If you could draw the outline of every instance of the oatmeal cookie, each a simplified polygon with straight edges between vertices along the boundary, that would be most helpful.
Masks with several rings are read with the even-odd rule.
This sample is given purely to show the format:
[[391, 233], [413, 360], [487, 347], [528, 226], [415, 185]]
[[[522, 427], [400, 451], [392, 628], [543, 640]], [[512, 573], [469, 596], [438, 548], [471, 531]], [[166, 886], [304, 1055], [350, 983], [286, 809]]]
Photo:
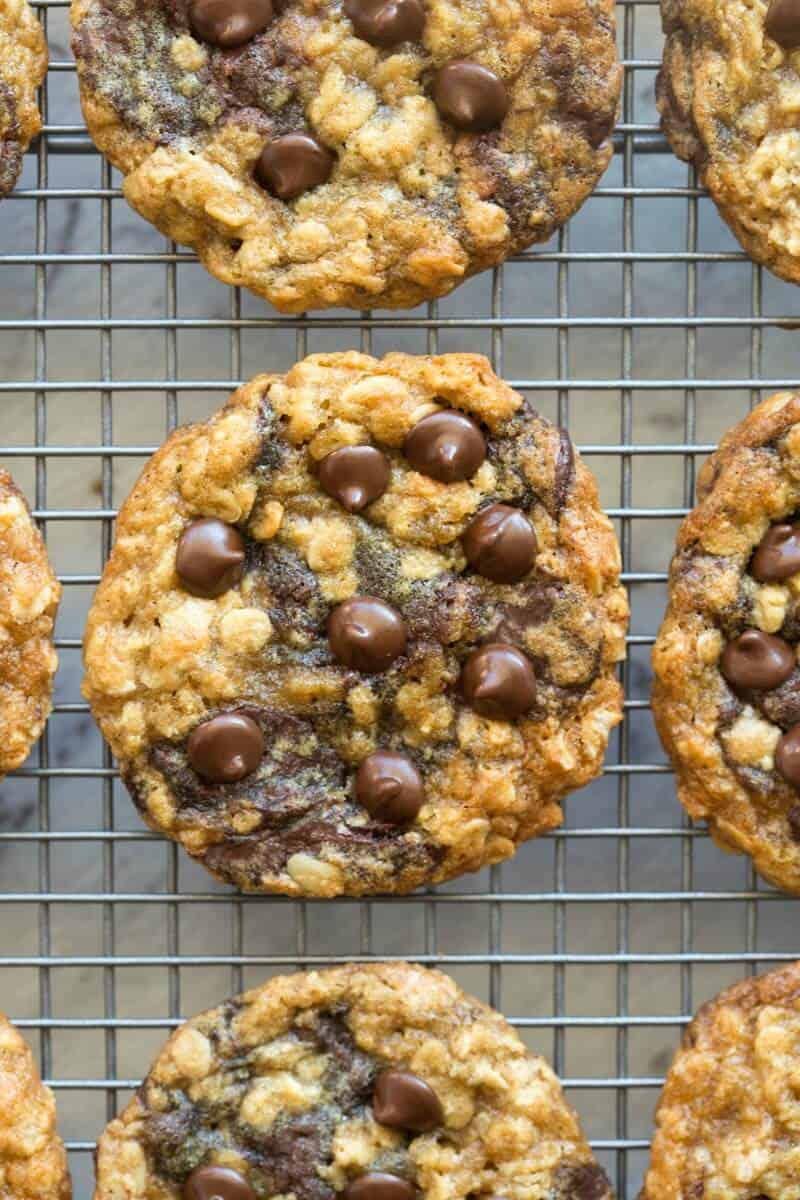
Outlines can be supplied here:
[[0, 1194], [4, 1200], [70, 1200], [71, 1188], [65, 1149], [56, 1131], [56, 1110], [52, 1092], [42, 1084], [30, 1049], [20, 1034], [4, 1016], [0, 1013]]
[[44, 80], [48, 59], [43, 31], [26, 0], [0, 0], [0, 200], [10, 193], [20, 173], [23, 155], [33, 137], [40, 131], [41, 120], [36, 101], [36, 90]]
[[800, 1175], [800, 1101], [797, 1090], [797, 1059], [800, 1048], [800, 964], [794, 963], [758, 978], [748, 979], [728, 989], [698, 1010], [670, 1067], [658, 1108], [651, 1160], [640, 1200], [790, 1200], [797, 1195]]
[[531, 1054], [501, 1016], [465, 993], [442, 973], [403, 963], [343, 967], [276, 978], [184, 1024], [172, 1035], [127, 1109], [107, 1127], [98, 1144], [96, 1200], [210, 1200], [263, 1200], [281, 1195], [300, 1200], [406, 1200], [463, 1200], [504, 1196], [509, 1200], [612, 1200], [607, 1177], [595, 1160], [555, 1075], [541, 1058]]
[[282, 376], [258, 376], [206, 423], [177, 431], [148, 465], [118, 518], [117, 540], [90, 614], [85, 642], [86, 694], [145, 821], [177, 840], [217, 876], [243, 889], [314, 895], [403, 892], [508, 858], [519, 843], [561, 823], [560, 798], [599, 773], [610, 729], [621, 719], [621, 696], [613, 665], [623, 656], [628, 602], [619, 581], [619, 549], [610, 522], [598, 507], [595, 483], [563, 432], [542, 419], [476, 355], [370, 357], [356, 353], [313, 355]]
[[621, 79], [610, 0], [318, 0], [72, 0], [73, 41], [86, 120], [95, 144], [125, 176], [124, 194], [135, 209], [171, 238], [193, 248], [209, 271], [224, 282], [248, 288], [285, 312], [345, 305], [357, 308], [411, 306], [449, 292], [465, 278], [550, 235], [581, 205], [609, 163]]
[[57, 657], [52, 644], [53, 628], [61, 589], [51, 569], [43, 540], [31, 518], [24, 500], [7, 473], [0, 468], [0, 778], [21, 764], [40, 735], [50, 711], [53, 678], [57, 665]]

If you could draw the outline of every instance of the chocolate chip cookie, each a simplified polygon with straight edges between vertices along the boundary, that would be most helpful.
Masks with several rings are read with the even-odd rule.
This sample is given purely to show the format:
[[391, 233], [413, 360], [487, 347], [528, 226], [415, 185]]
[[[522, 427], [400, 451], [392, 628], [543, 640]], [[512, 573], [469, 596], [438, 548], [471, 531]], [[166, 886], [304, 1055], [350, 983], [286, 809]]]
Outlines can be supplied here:
[[616, 50], [613, 0], [574, 0], [556, 7], [542, 0], [514, 0], [496, 6], [457, 0], [100, 0], [72, 0], [73, 41], [87, 126], [99, 149], [125, 174], [124, 194], [135, 209], [172, 239], [192, 247], [215, 277], [250, 289], [284, 312], [345, 305], [357, 308], [411, 306], [449, 292], [468, 275], [494, 265], [530, 244], [545, 240], [580, 206], [608, 165], [621, 78]]
[[36, 90], [44, 80], [48, 61], [47, 49], [43, 31], [26, 0], [0, 0], [0, 199], [8, 195], [14, 187], [22, 166], [22, 157], [33, 137], [40, 131], [41, 120], [36, 101]]
[[797, 1194], [800, 1151], [800, 1101], [797, 1090], [797, 1059], [800, 1046], [800, 964], [794, 963], [759, 978], [748, 979], [726, 990], [698, 1011], [670, 1068], [658, 1107], [651, 1161], [640, 1200], [789, 1200]]
[[595, 1160], [554, 1074], [542, 1059], [529, 1053], [505, 1020], [438, 972], [402, 963], [343, 967], [276, 978], [184, 1024], [173, 1034], [125, 1111], [107, 1127], [98, 1144], [96, 1200], [266, 1200], [282, 1196], [305, 1200], [411, 1200], [417, 1197], [470, 1200], [612, 1200], [608, 1179]]
[[20, 1034], [4, 1016], [0, 1013], [0, 1194], [6, 1200], [70, 1200], [71, 1187], [65, 1149], [56, 1131], [56, 1111], [52, 1092], [42, 1084], [30, 1049]]
[[41, 535], [32, 520], [24, 500], [7, 473], [0, 468], [0, 777], [21, 764], [40, 735], [50, 711], [53, 678], [57, 665], [57, 658], [52, 642], [54, 622], [60, 594], [60, 587], [53, 573]]
[[311, 356], [284, 376], [257, 376], [208, 422], [176, 432], [148, 465], [118, 518], [117, 541], [89, 616], [85, 645], [86, 694], [145, 821], [179, 841], [215, 875], [243, 889], [323, 896], [406, 891], [508, 858], [519, 843], [561, 823], [560, 798], [599, 773], [610, 729], [621, 719], [621, 696], [613, 665], [623, 656], [627, 611], [615, 534], [598, 506], [595, 482], [563, 432], [542, 419], [476, 355], [371, 357], [343, 352]]
[[757, 870], [775, 885], [800, 894], [800, 671], [797, 660], [800, 637], [800, 394], [781, 393], [763, 402], [726, 436], [698, 475], [698, 504], [681, 526], [670, 574], [669, 605], [654, 651], [653, 711], [661, 737], [676, 769], [679, 797], [692, 818], [706, 818], [713, 836], [723, 848], [751, 854]]
[[749, 4], [711, 3], [707, 0], [660, 0], [666, 39], [662, 66], [657, 83], [657, 97], [664, 131], [678, 157], [694, 164], [721, 213], [750, 257], [791, 282], [800, 282], [800, 210], [796, 200], [800, 177], [800, 132], [797, 122], [798, 71], [800, 67], [800, 5], [794, 0], [754, 0]]

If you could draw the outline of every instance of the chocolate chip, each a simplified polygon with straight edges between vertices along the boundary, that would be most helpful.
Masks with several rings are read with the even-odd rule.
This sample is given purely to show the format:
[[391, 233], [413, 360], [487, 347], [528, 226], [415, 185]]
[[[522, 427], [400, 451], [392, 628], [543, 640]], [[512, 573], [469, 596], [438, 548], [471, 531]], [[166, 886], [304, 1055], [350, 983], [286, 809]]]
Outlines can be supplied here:
[[332, 652], [336, 658], [347, 666], [365, 673], [377, 673], [385, 670], [405, 651], [407, 635], [405, 623], [398, 611], [374, 596], [356, 596], [335, 608], [328, 619], [328, 636]]
[[255, 167], [255, 177], [263, 187], [283, 201], [295, 199], [303, 193], [324, 183], [330, 178], [335, 160], [334, 153], [312, 136], [300, 133], [282, 135], [268, 142], [264, 147]]
[[800, 844], [800, 805], [795, 805], [789, 811], [787, 815], [787, 821], [792, 839]]
[[462, 668], [461, 683], [464, 696], [472, 708], [481, 715], [493, 719], [513, 720], [527, 712], [533, 707], [536, 697], [536, 680], [532, 665], [526, 656], [514, 646], [503, 643], [489, 643], [472, 652]]
[[456, 410], [443, 410], [422, 418], [409, 432], [404, 443], [404, 453], [410, 464], [417, 471], [441, 482], [449, 483], [466, 480], [474, 474], [486, 458], [486, 443], [480, 428], [471, 418]]
[[781, 523], [772, 526], [763, 537], [752, 558], [749, 569], [752, 576], [759, 582], [773, 582], [785, 580], [800, 571], [800, 526], [787, 523]]
[[343, 1194], [345, 1200], [414, 1200], [417, 1191], [412, 1184], [397, 1176], [381, 1172], [371, 1172], [354, 1180], [347, 1185]]
[[204, 518], [193, 521], [184, 531], [178, 543], [176, 558], [176, 570], [184, 588], [193, 595], [204, 598], [215, 598], [234, 587], [242, 577], [245, 558], [245, 542], [241, 534], [232, 526], [214, 518]]
[[536, 557], [537, 541], [533, 526], [525, 514], [518, 509], [502, 504], [493, 504], [479, 512], [469, 525], [462, 539], [463, 548], [468, 562], [481, 575], [496, 582], [509, 583], [519, 581], [531, 568]]
[[604, 1170], [597, 1164], [588, 1163], [566, 1168], [562, 1168], [559, 1172], [559, 1183], [563, 1175], [565, 1189], [563, 1193], [564, 1200], [606, 1200], [610, 1195], [610, 1183]]
[[373, 45], [385, 48], [394, 46], [404, 42], [420, 40], [425, 26], [425, 11], [422, 0], [344, 0], [344, 12], [351, 21], [358, 36]]
[[771, 0], [765, 22], [765, 29], [768, 36], [786, 49], [794, 49], [800, 46], [800, 0]]
[[406, 755], [389, 751], [377, 751], [362, 761], [356, 774], [355, 785], [356, 799], [373, 817], [391, 824], [402, 825], [410, 823], [417, 815], [424, 801], [424, 786], [420, 774]]
[[260, 727], [250, 718], [241, 714], [227, 713], [213, 718], [197, 726], [188, 739], [187, 754], [190, 764], [198, 775], [211, 783], [229, 783], [238, 781], [250, 774], [259, 766], [264, 750], [264, 738]]
[[755, 629], [750, 629], [725, 646], [720, 661], [720, 671], [734, 691], [769, 690], [777, 687], [790, 676], [796, 665], [796, 656], [788, 643], [779, 638]]
[[183, 1200], [256, 1200], [255, 1192], [240, 1173], [232, 1169], [219, 1166], [205, 1166], [195, 1169], [185, 1182], [183, 1189]]
[[432, 95], [437, 108], [443, 117], [457, 128], [472, 132], [486, 131], [500, 125], [508, 112], [510, 100], [505, 84], [493, 71], [477, 63], [467, 60], [456, 60], [440, 68], [434, 76]]
[[272, 0], [192, 0], [189, 7], [189, 19], [192, 30], [201, 40], [212, 45], [228, 49], [242, 45], [262, 32], [272, 21], [274, 14]]
[[320, 483], [327, 494], [338, 500], [348, 512], [358, 512], [377, 499], [386, 491], [390, 477], [390, 464], [386, 455], [374, 447], [366, 445], [343, 447], [329, 454], [319, 462], [318, 473]]
[[444, 1123], [444, 1114], [440, 1100], [432, 1088], [418, 1076], [410, 1072], [390, 1069], [382, 1072], [377, 1078], [373, 1099], [373, 1112], [376, 1120], [381, 1124], [418, 1133], [430, 1132]]
[[777, 744], [775, 755], [775, 765], [782, 777], [793, 787], [800, 789], [800, 725], [796, 725], [781, 737]]

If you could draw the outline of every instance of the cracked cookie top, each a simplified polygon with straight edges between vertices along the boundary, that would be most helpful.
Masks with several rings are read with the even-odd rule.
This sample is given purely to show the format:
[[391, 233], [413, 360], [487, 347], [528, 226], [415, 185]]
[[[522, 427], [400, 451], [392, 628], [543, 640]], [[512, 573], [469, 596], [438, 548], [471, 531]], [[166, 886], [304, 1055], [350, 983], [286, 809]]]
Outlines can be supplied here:
[[124, 174], [128, 202], [166, 234], [194, 248], [207, 268], [226, 283], [247, 287], [285, 313], [341, 305], [358, 308], [410, 306], [448, 292], [467, 276], [549, 236], [578, 208], [608, 164], [621, 80], [610, 0], [273, 0], [72, 0], [73, 41], [86, 120], [96, 144]]
[[43, 31], [26, 0], [0, 0], [0, 200], [10, 193], [20, 173], [24, 151], [41, 127], [41, 119], [36, 103], [36, 89], [43, 82], [47, 67], [47, 51]]
[[57, 657], [52, 643], [54, 622], [61, 590], [49, 563], [44, 542], [30, 515], [24, 500], [7, 473], [0, 468], [0, 777], [21, 764], [40, 735], [50, 711], [53, 678], [57, 665]]
[[87, 622], [85, 692], [145, 821], [177, 839], [215, 875], [242, 888], [312, 896], [404, 891], [508, 858], [519, 842], [560, 824], [560, 798], [599, 773], [609, 731], [621, 717], [621, 696], [613, 665], [623, 656], [627, 616], [616, 537], [597, 503], [596, 485], [564, 433], [541, 418], [476, 355], [370, 357], [345, 353], [311, 356], [283, 376], [259, 376], [245, 386], [209, 422], [176, 432], [149, 464], [119, 516], [115, 546]]
[[280, 977], [184, 1024], [171, 1037], [126, 1111], [109, 1125], [98, 1143], [96, 1200], [173, 1200], [217, 1196], [225, 1200], [267, 1200], [278, 1195], [304, 1200], [411, 1200], [416, 1196], [452, 1200], [505, 1197], [509, 1200], [611, 1200], [611, 1191], [549, 1066], [527, 1050], [505, 1020], [438, 972], [398, 963], [354, 966]]

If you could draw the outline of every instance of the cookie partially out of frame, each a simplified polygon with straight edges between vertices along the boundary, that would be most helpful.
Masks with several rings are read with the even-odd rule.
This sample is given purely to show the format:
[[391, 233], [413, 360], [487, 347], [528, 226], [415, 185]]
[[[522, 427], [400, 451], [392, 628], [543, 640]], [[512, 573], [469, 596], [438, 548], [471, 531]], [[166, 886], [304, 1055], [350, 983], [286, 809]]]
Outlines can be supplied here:
[[53, 680], [58, 660], [51, 640], [60, 593], [60, 587], [49, 563], [44, 542], [30, 515], [24, 499], [6, 472], [0, 468], [0, 778], [23, 762], [41, 733], [50, 711]]
[[187, 1022], [172, 1035], [126, 1110], [107, 1127], [98, 1144], [96, 1200], [263, 1200], [285, 1196], [300, 1200], [472, 1200], [503, 1196], [510, 1200], [612, 1200], [607, 1177], [593, 1156], [555, 1075], [541, 1058], [531, 1054], [501, 1016], [462, 991], [445, 975], [416, 966], [399, 963], [344, 967], [277, 978]]
[[564, 433], [544, 420], [476, 355], [372, 357], [345, 353], [311, 356], [283, 376], [258, 376], [207, 422], [175, 432], [146, 468], [119, 516], [116, 543], [89, 616], [85, 645], [86, 695], [144, 820], [178, 841], [217, 876], [243, 889], [314, 895], [404, 892], [509, 858], [518, 844], [561, 823], [560, 799], [599, 773], [609, 733], [622, 715], [615, 663], [623, 656], [627, 611], [615, 534], [597, 502], [596, 484]]
[[761, 977], [746, 980], [721, 993], [697, 1012], [670, 1067], [658, 1108], [651, 1161], [640, 1200], [786, 1200], [797, 1195], [800, 1172], [800, 1100], [797, 1089], [797, 1058], [800, 1045], [800, 964], [794, 963]]
[[85, 117], [95, 144], [125, 176], [124, 194], [135, 209], [172, 239], [194, 248], [207, 269], [224, 282], [249, 288], [285, 313], [343, 305], [358, 308], [411, 306], [449, 292], [468, 275], [494, 265], [530, 244], [546, 240], [584, 201], [609, 163], [621, 78], [616, 49], [613, 0], [526, 0], [481, 4], [458, 0], [131, 0], [72, 0], [73, 40]]
[[668, 610], [654, 649], [653, 710], [658, 730], [676, 769], [679, 798], [693, 818], [706, 818], [713, 837], [725, 848], [749, 853], [758, 872], [775, 885], [800, 894], [800, 669], [797, 662], [800, 625], [800, 394], [782, 393], [764, 401], [729, 433], [698, 475], [698, 503], [680, 529], [670, 573]]
[[47, 69], [48, 55], [43, 31], [26, 0], [0, 0], [0, 199], [8, 195], [13, 188], [22, 167], [22, 157], [33, 137], [40, 131], [41, 120], [36, 101], [36, 89], [43, 81]]

